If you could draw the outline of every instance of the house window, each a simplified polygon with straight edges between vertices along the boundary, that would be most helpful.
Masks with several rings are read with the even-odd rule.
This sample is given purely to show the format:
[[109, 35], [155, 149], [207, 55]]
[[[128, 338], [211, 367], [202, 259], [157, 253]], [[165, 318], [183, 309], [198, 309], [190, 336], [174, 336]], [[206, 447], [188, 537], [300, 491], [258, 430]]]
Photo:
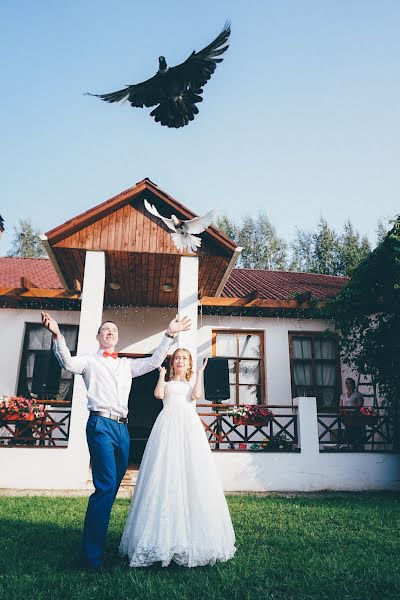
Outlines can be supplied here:
[[313, 396], [317, 398], [318, 409], [334, 409], [338, 406], [340, 394], [340, 363], [337, 345], [335, 339], [324, 334], [318, 333], [293, 333], [289, 334], [292, 391], [293, 397], [306, 396]]
[[230, 390], [230, 399], [226, 401], [233, 404], [261, 404], [265, 403], [264, 348], [263, 332], [224, 330], [214, 330], [212, 335], [213, 349], [213, 356], [228, 358]]
[[[48, 399], [71, 400], [73, 388], [73, 375], [60, 367], [51, 348], [52, 334], [40, 324], [26, 324], [25, 336], [21, 361], [17, 394], [27, 397], [33, 396], [42, 399]], [[60, 325], [60, 330], [72, 355], [76, 354], [78, 331], [78, 326]]]

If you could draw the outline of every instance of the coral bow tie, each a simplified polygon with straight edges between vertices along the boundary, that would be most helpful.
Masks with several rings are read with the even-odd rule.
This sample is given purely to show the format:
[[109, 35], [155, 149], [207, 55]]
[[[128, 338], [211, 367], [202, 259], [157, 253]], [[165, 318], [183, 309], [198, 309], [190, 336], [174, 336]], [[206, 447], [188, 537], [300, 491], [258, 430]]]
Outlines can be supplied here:
[[117, 359], [118, 355], [118, 354], [119, 353], [115, 352], [110, 353], [106, 351], [103, 352], [103, 357], [111, 357], [115, 359]]

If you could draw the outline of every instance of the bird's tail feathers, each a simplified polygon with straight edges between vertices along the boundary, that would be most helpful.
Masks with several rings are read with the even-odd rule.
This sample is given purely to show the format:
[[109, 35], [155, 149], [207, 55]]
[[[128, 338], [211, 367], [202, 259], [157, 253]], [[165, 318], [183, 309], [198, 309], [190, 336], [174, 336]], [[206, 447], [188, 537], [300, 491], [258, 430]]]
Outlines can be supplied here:
[[182, 236], [182, 234], [176, 233], [172, 233], [171, 236], [178, 250], [182, 251], [186, 249], [193, 251], [191, 252], [196, 252], [197, 248], [201, 247], [201, 238], [192, 235]]
[[160, 103], [150, 114], [158, 122], [169, 127], [178, 128], [186, 125], [193, 120], [195, 115], [199, 112], [196, 103], [200, 102], [204, 99], [192, 90], [188, 90], [179, 97], [176, 97]]

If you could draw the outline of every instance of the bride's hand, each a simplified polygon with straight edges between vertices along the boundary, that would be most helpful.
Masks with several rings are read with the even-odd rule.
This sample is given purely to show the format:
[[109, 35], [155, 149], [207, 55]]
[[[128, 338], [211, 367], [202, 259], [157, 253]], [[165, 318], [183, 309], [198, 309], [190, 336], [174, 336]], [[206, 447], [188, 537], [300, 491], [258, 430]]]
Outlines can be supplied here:
[[204, 371], [206, 367], [208, 362], [208, 358], [204, 358], [203, 360], [203, 364], [202, 366], [198, 368], [198, 373], [200, 373]]
[[166, 375], [166, 368], [162, 366], [158, 367], [158, 368], [160, 375], [160, 376], [165, 377]]

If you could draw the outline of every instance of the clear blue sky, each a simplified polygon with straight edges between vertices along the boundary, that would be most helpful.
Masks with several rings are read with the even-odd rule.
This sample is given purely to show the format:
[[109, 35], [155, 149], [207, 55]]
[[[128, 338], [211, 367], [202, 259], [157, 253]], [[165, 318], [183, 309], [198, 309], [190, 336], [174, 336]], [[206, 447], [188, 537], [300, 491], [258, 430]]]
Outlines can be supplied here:
[[[400, 2], [396, 0], [213, 0], [192, 1], [80, 0], [2, 0], [0, 4], [0, 53], [1, 57], [0, 134], [1, 213], [8, 231], [0, 244], [0, 254], [6, 254], [13, 227], [20, 217], [31, 217], [35, 226], [44, 232], [147, 177], [199, 214], [214, 207], [238, 220], [245, 212], [255, 215], [265, 209], [280, 235], [290, 240], [296, 227], [313, 228], [322, 214], [338, 230], [348, 217], [373, 241], [377, 218], [391, 219], [400, 208], [400, 77]], [[185, 59], [192, 50], [202, 48], [218, 34], [227, 18], [232, 22], [231, 47], [206, 88], [197, 120], [180, 131], [159, 126], [148, 115], [150, 109], [133, 109], [128, 105], [110, 105], [82, 94], [86, 91], [102, 94], [145, 79], [155, 73], [161, 53], [172, 66]]]

